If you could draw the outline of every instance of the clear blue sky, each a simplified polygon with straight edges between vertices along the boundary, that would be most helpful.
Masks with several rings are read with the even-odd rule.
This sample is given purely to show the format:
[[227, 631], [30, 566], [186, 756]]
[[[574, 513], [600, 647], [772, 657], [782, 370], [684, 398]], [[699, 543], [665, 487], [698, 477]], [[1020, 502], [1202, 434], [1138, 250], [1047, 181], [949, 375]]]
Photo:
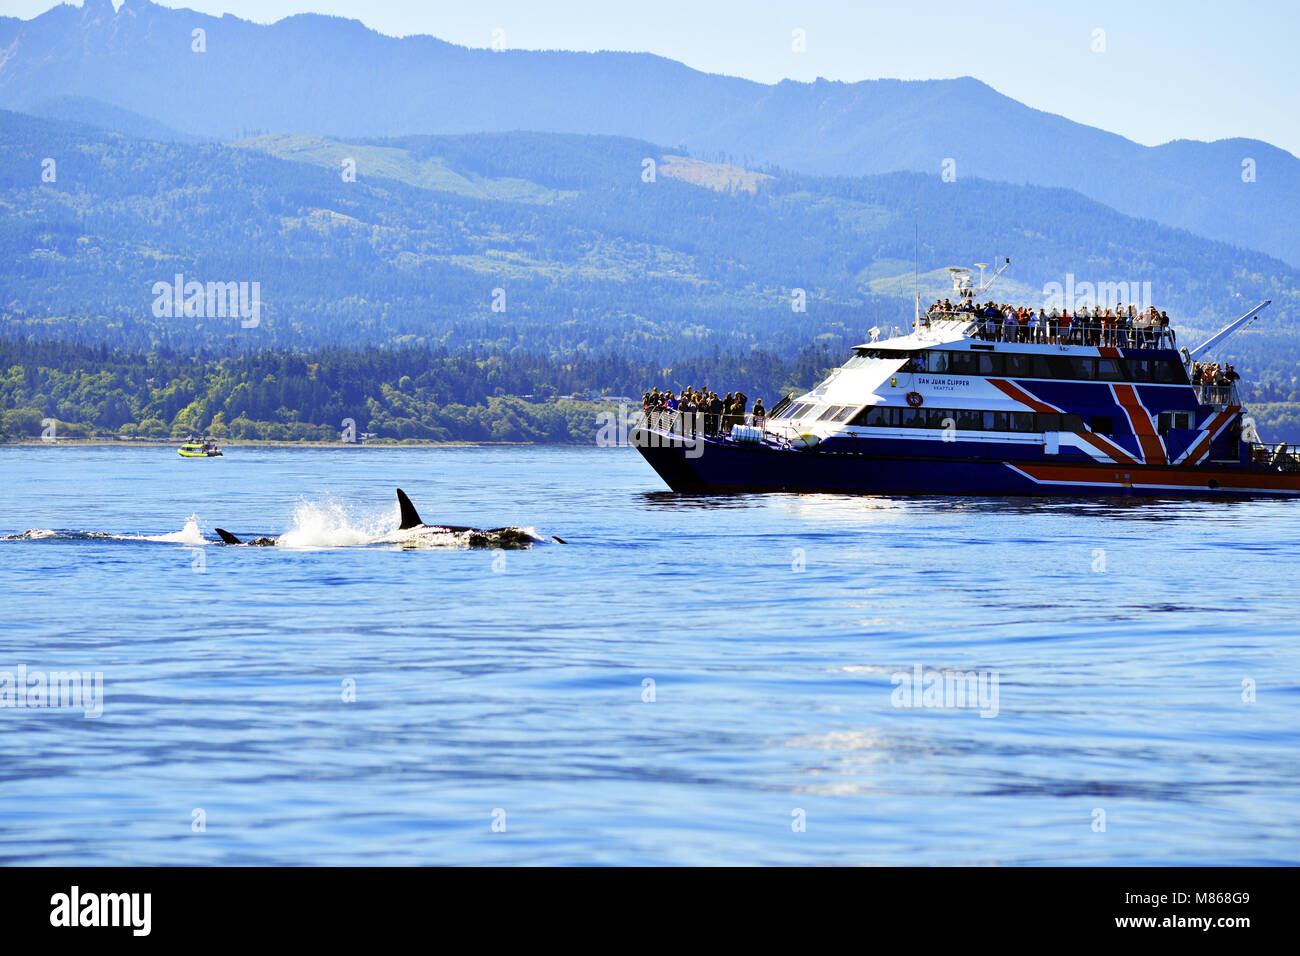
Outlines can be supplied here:
[[[293, 13], [310, 11], [354, 18], [390, 36], [424, 33], [469, 46], [487, 47], [499, 28], [509, 48], [652, 51], [696, 68], [770, 83], [783, 79], [937, 78], [970, 75], [1031, 106], [1112, 131], [1149, 145], [1179, 138], [1210, 140], [1242, 135], [1262, 139], [1300, 155], [1300, 58], [1294, 48], [1300, 25], [1300, 4], [1293, 0], [1237, 0], [1166, 2], [1099, 0], [1083, 3], [1023, 0], [900, 2], [831, 0], [515, 0], [169, 0], [165, 5], [270, 22]], [[0, 0], [2, 12], [27, 18], [51, 7], [51, 0]], [[791, 32], [806, 30], [807, 52], [791, 51]], [[1095, 29], [1105, 30], [1105, 53], [1091, 52]]]

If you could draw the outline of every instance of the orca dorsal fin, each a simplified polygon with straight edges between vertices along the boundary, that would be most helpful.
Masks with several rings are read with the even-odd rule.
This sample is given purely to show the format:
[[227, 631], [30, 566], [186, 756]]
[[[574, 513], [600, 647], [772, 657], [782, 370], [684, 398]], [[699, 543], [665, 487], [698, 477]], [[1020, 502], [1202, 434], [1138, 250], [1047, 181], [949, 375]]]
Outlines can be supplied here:
[[402, 490], [398, 487], [397, 496], [400, 512], [399, 531], [422, 525], [423, 522], [409, 499]]
[[237, 545], [242, 543], [237, 537], [221, 528], [216, 528], [214, 529], [224, 544], [231, 545]]

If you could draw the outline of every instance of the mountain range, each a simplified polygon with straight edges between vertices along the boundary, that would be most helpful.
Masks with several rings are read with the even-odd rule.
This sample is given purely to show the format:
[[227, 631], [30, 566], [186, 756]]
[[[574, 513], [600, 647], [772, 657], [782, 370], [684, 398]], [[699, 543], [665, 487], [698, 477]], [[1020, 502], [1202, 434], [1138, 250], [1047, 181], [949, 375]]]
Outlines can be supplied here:
[[979, 179], [1072, 190], [1137, 219], [1148, 219], [1300, 265], [1300, 159], [1259, 140], [1177, 141], [1151, 147], [1020, 104], [974, 79], [764, 84], [701, 72], [648, 53], [473, 50], [426, 36], [394, 38], [374, 32], [357, 21], [304, 13], [267, 25], [127, 0], [115, 11], [111, 0], [86, 0], [84, 7], [58, 6], [30, 20], [0, 18], [0, 107], [165, 139], [238, 139], [253, 133], [311, 135], [345, 140], [522, 130], [627, 137], [710, 160], [811, 175], [856, 177], [904, 171], [935, 178]]

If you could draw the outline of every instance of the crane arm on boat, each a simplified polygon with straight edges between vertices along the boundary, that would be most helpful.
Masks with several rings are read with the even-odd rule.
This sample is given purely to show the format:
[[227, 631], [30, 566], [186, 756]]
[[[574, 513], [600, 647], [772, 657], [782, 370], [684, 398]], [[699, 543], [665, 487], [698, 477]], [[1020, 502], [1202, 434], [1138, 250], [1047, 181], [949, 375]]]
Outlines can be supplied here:
[[1198, 360], [1212, 349], [1223, 343], [1230, 336], [1245, 326], [1256, 317], [1258, 313], [1271, 304], [1271, 300], [1265, 300], [1257, 306], [1216, 333], [1200, 345], [1190, 351], [1189, 355], [1192, 360]]

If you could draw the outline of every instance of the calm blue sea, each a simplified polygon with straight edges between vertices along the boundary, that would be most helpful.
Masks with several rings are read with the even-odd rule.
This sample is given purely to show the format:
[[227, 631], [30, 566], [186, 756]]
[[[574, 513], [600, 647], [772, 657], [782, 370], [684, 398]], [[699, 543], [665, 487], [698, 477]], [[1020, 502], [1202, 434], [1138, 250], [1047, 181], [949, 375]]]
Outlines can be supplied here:
[[[2, 447], [0, 467], [0, 671], [102, 673], [102, 716], [73, 707], [0, 707], [0, 862], [31, 864], [1272, 864], [1300, 862], [1300, 598], [1297, 589], [1298, 502], [1022, 501], [788, 496], [674, 497], [631, 448], [228, 449], [225, 459], [182, 461], [173, 448]], [[508, 551], [364, 544], [396, 525], [395, 487], [403, 487], [428, 522], [527, 526], [569, 542]], [[296, 547], [238, 548], [198, 543], [217, 525], [241, 535], [292, 533]]]

